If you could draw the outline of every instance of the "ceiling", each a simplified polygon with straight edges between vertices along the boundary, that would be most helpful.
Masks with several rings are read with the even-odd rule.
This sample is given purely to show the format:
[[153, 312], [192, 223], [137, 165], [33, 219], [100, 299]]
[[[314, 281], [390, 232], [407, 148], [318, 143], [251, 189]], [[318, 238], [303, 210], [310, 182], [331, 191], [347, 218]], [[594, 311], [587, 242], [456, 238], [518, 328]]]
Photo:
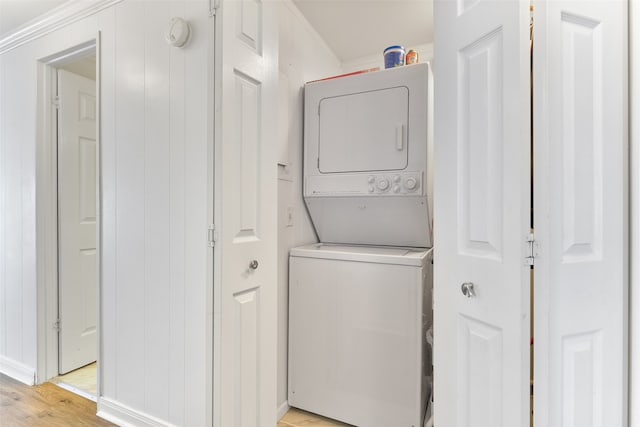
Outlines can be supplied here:
[[4, 36], [33, 19], [54, 8], [66, 2], [68, 0], [0, 0], [0, 39], [4, 38]]
[[[418, 45], [433, 42], [433, 0], [293, 0], [302, 13], [323, 38], [341, 61], [345, 61], [382, 52], [387, 46], [400, 44], [408, 48]], [[0, 0], [0, 38], [38, 16], [66, 2], [66, 0]]]
[[292, 0], [341, 61], [345, 61], [378, 53], [382, 55], [383, 50], [390, 45], [403, 45], [408, 49], [413, 46], [433, 42], [433, 0]]

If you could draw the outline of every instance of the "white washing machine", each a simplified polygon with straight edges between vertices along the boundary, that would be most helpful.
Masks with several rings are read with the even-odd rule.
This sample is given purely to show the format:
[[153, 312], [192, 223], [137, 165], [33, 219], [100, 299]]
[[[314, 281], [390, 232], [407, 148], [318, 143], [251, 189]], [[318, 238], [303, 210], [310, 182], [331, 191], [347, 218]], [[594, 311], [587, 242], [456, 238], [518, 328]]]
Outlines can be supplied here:
[[361, 244], [418, 247], [431, 247], [432, 161], [432, 76], [428, 62], [340, 78], [307, 83], [305, 88], [304, 161], [304, 199], [320, 241], [327, 243]]
[[289, 361], [289, 380], [288, 397], [290, 405], [351, 424], [366, 427], [415, 427], [422, 426], [429, 390], [427, 378], [431, 370], [431, 360], [426, 341], [426, 332], [432, 321], [432, 250], [384, 247], [334, 245], [321, 243], [291, 249], [290, 256]]

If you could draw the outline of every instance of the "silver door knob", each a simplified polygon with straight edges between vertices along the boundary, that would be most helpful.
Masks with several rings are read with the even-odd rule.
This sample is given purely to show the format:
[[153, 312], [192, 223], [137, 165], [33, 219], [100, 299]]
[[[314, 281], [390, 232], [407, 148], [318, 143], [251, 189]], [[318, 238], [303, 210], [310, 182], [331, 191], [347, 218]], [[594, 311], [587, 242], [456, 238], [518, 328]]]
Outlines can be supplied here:
[[464, 296], [468, 298], [474, 297], [475, 296], [474, 285], [472, 282], [466, 282], [461, 285], [461, 290]]
[[259, 265], [257, 260], [252, 260], [249, 265], [249, 268], [254, 270], [258, 268], [258, 264]]

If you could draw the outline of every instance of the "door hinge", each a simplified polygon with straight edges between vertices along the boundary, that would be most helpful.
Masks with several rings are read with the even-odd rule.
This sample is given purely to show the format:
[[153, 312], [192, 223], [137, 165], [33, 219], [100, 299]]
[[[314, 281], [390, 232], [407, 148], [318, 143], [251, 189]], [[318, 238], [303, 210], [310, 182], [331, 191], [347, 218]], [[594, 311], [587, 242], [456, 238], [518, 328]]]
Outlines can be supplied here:
[[218, 234], [214, 223], [208, 226], [208, 246], [210, 247], [214, 247], [216, 242], [218, 238]]
[[61, 327], [60, 326], [61, 322], [59, 318], [55, 320], [53, 324], [53, 329], [58, 332], [60, 332]]
[[216, 15], [216, 13], [220, 6], [220, 1], [222, 0], [209, 0], [209, 16], [212, 17]]
[[535, 266], [535, 259], [538, 255], [538, 245], [533, 232], [529, 232], [526, 237], [527, 249], [527, 255], [525, 258], [525, 265], [531, 266]]
[[54, 96], [52, 99], [52, 103], [55, 107], [57, 109], [61, 108], [60, 107], [60, 97], [58, 96]]

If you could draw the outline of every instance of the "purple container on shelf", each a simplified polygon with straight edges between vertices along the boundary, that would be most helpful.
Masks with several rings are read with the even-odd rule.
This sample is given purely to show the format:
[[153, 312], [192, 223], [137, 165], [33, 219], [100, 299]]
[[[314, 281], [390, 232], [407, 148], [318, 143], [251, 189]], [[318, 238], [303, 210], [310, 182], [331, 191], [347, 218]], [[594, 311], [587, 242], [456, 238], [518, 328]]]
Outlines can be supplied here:
[[395, 46], [390, 46], [385, 49], [383, 54], [384, 58], [385, 68], [392, 68], [404, 65], [405, 55], [405, 48], [399, 45], [393, 45]]

